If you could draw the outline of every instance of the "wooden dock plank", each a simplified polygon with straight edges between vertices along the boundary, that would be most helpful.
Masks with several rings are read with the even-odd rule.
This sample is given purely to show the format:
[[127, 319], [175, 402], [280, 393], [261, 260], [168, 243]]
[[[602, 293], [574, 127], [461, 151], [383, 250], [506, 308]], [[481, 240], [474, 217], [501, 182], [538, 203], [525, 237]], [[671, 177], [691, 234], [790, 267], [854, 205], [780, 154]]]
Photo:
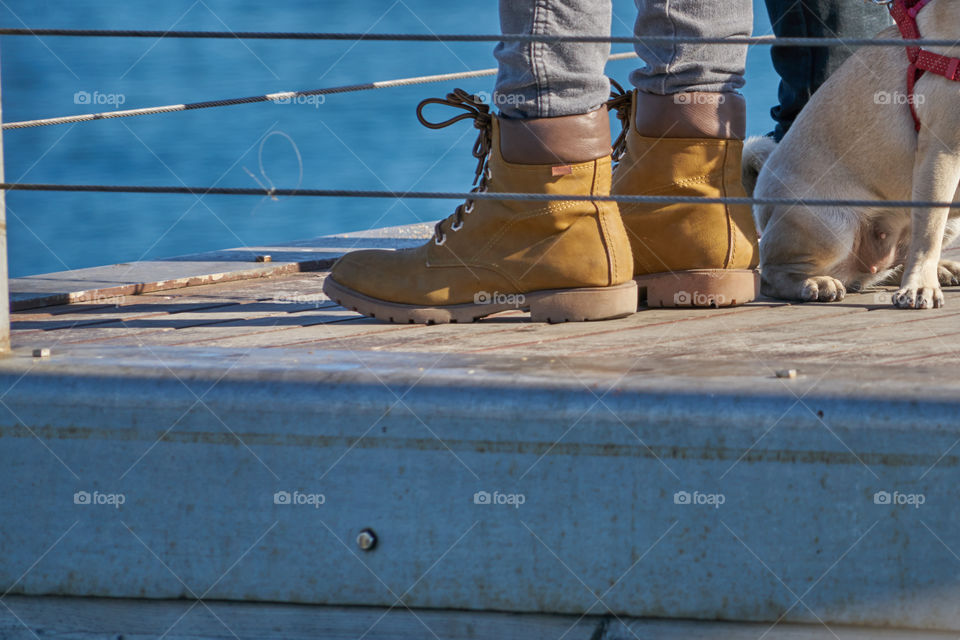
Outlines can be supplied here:
[[[713, 354], [721, 358], [747, 357], [763, 361], [775, 360], [828, 363], [842, 357], [851, 362], [875, 363], [885, 358], [885, 350], [912, 349], [922, 355], [924, 349], [943, 350], [936, 340], [956, 331], [960, 312], [939, 311], [931, 314], [918, 313], [907, 317], [899, 310], [833, 307], [829, 313], [807, 312], [807, 306], [797, 306], [780, 310], [767, 316], [774, 321], [759, 325], [748, 322], [761, 316], [758, 312], [748, 318], [740, 316], [715, 323], [715, 331], [688, 335], [670, 336], [650, 346], [646, 353], [652, 356], [666, 358], [702, 357]], [[585, 344], [584, 355], [602, 346]]]
[[[849, 295], [842, 304], [793, 305], [775, 301], [761, 302], [732, 309], [645, 309], [629, 318], [601, 323], [572, 323], [556, 325], [529, 323], [521, 312], [508, 312], [470, 325], [398, 326], [360, 317], [332, 304], [320, 291], [325, 273], [288, 274], [272, 278], [212, 284], [122, 298], [117, 306], [89, 303], [14, 314], [14, 339], [17, 346], [85, 344], [122, 345], [206, 345], [227, 348], [333, 348], [345, 350], [531, 355], [584, 356], [612, 353], [625, 356], [674, 360], [748, 357], [771, 366], [831, 362], [839, 356], [870, 365], [891, 360], [923, 363], [942, 354], [954, 335], [958, 312], [949, 310], [960, 301], [960, 291], [947, 289], [947, 309], [924, 312], [899, 311], [881, 303], [876, 292]], [[909, 350], [908, 358], [895, 355], [899, 349]]]
[[[11, 307], [15, 310], [94, 300], [98, 298], [131, 295], [182, 288], [209, 283], [240, 281], [314, 270], [330, 266], [344, 252], [364, 248], [379, 248], [394, 249], [418, 245], [432, 233], [432, 224], [416, 224], [298, 241], [280, 245], [245, 247], [199, 254], [22, 277], [10, 280]], [[257, 256], [270, 256], [270, 262], [257, 262]]]
[[26, 337], [34, 333], [47, 334], [51, 331], [57, 331], [55, 338], [51, 335], [33, 336], [39, 340], [54, 340], [62, 344], [130, 338], [142, 344], [149, 334], [197, 326], [212, 326], [244, 320], [258, 321], [270, 317], [282, 319], [288, 315], [332, 305], [328, 298], [311, 290], [317, 280], [316, 274], [298, 274], [279, 278], [282, 284], [269, 280], [239, 283], [232, 286], [225, 284], [199, 286], [179, 291], [120, 297], [115, 305], [82, 303], [16, 313], [12, 322], [16, 344], [26, 344]]
[[[59, 330], [45, 331], [38, 335], [33, 331], [24, 336], [23, 340], [55, 340], [62, 344], [79, 344], [83, 343], [156, 345], [169, 343], [173, 334], [178, 334], [174, 342], [188, 342], [189, 338], [179, 335], [182, 331], [195, 330], [191, 335], [210, 335], [211, 331], [231, 334], [235, 331], [260, 330], [281, 326], [300, 326], [318, 321], [310, 316], [318, 309], [313, 305], [281, 304], [254, 301], [241, 304], [234, 303], [219, 305], [204, 304], [197, 306], [185, 304], [183, 310], [168, 307], [166, 312], [142, 315], [138, 317], [126, 318], [121, 315], [95, 323], [74, 326], [58, 320]], [[354, 317], [343, 310], [331, 309], [330, 314], [341, 314], [346, 320]], [[14, 334], [14, 345], [27, 345], [18, 334]], [[331, 315], [326, 313], [322, 317], [326, 320]]]

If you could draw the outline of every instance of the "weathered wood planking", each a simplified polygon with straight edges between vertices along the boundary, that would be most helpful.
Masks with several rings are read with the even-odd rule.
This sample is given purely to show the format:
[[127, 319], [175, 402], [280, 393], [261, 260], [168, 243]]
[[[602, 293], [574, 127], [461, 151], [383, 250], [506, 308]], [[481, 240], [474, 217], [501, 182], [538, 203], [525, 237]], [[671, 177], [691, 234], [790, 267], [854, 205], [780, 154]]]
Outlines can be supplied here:
[[[297, 326], [331, 320], [331, 316], [339, 314], [351, 320], [354, 316], [336, 308], [320, 309], [313, 305], [261, 303], [253, 301], [245, 304], [207, 305], [196, 307], [181, 305], [184, 309], [176, 309], [164, 314], [147, 314], [137, 317], [110, 320], [106, 319], [91, 324], [71, 325], [60, 319], [55, 323], [62, 328], [43, 332], [41, 336], [33, 335], [40, 340], [55, 341], [60, 344], [95, 342], [106, 344], [145, 344], [190, 343], [190, 337], [180, 337], [180, 332], [190, 329], [195, 336], [211, 330], [221, 335], [224, 331], [254, 329], [268, 330], [276, 327]], [[27, 326], [34, 327], [54, 323], [28, 322]], [[322, 310], [324, 314], [318, 319], [312, 315]]]
[[946, 309], [926, 311], [899, 311], [877, 301], [878, 292], [850, 295], [843, 303], [795, 305], [770, 300], [732, 309], [645, 309], [629, 318], [601, 323], [533, 324], [520, 312], [509, 312], [469, 325], [414, 326], [384, 324], [337, 307], [320, 292], [324, 272], [233, 283], [211, 284], [169, 292], [123, 297], [118, 305], [70, 305], [13, 314], [14, 344], [27, 347], [80, 344], [171, 346], [203, 345], [226, 348], [272, 347], [374, 351], [582, 356], [605, 354], [666, 359], [714, 359], [747, 357], [771, 367], [835, 361], [838, 357], [869, 365], [887, 362], [928, 364], [931, 359], [954, 351], [960, 331], [960, 292], [948, 288]]
[[[360, 248], [380, 248], [395, 249], [419, 244], [432, 233], [432, 224], [417, 224], [304, 240], [280, 245], [245, 247], [157, 260], [151, 260], [15, 278], [10, 281], [11, 308], [17, 310], [141, 294], [219, 282], [228, 282], [275, 276], [328, 267], [343, 253]], [[271, 257], [270, 262], [257, 262], [258, 255]]]

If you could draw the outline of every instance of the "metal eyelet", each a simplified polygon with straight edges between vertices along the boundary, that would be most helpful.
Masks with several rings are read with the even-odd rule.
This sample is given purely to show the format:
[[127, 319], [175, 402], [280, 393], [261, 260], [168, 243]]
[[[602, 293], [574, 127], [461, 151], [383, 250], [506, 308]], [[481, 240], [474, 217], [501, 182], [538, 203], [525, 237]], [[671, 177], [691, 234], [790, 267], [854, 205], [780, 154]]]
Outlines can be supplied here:
[[446, 235], [445, 235], [441, 238], [435, 238], [435, 242], [436, 246], [443, 246], [446, 240]]
[[455, 223], [450, 227], [451, 231], [458, 231], [463, 225], [462, 221], [460, 222]]
[[474, 209], [474, 203], [471, 199], [466, 206], [465, 206], [463, 211], [467, 214], [471, 213]]

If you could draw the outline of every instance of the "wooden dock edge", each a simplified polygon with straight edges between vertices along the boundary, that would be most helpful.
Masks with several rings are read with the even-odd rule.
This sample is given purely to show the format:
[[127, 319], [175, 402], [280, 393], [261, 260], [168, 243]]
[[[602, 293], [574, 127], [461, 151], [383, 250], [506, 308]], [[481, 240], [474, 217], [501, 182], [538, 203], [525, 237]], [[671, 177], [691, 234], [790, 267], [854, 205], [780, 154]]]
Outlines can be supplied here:
[[771, 640], [799, 640], [828, 637], [844, 640], [955, 640], [955, 633], [873, 629], [832, 626], [833, 636], [821, 625], [780, 624], [765, 634], [770, 624], [630, 619], [611, 616], [560, 616], [490, 612], [390, 609], [370, 607], [341, 607], [184, 600], [155, 600], [9, 596], [1, 600], [6, 609], [0, 608], [0, 636], [7, 640], [35, 640], [39, 637], [79, 640], [131, 640], [161, 637], [171, 640], [221, 640], [226, 637], [256, 638], [264, 640], [355, 640], [361, 637], [371, 640], [409, 640], [432, 637], [448, 640], [521, 640], [562, 638], [569, 640], [752, 640], [762, 636]]
[[239, 248], [124, 264], [118, 264], [10, 279], [10, 310], [15, 311], [79, 302], [109, 302], [121, 297], [207, 284], [268, 277], [304, 271], [314, 271], [328, 268], [344, 253], [352, 250], [369, 248], [394, 249], [418, 245], [433, 232], [432, 224], [423, 223], [322, 237], [283, 244]]
[[[615, 358], [564, 360], [578, 374], [572, 377], [549, 358], [255, 349], [150, 348], [63, 348], [41, 361], [20, 352], [0, 363], [0, 386], [13, 387], [0, 414], [0, 461], [12, 499], [0, 502], [0, 577], [9, 594], [206, 599], [354, 606], [406, 606], [419, 609], [499, 611], [735, 621], [960, 630], [957, 505], [960, 501], [960, 396], [957, 379], [935, 379], [907, 370], [895, 379], [851, 365], [813, 368], [788, 383], [739, 363], [700, 364], [696, 376], [666, 366], [623, 376], [625, 364]], [[364, 530], [373, 531], [375, 546], [358, 544]]]

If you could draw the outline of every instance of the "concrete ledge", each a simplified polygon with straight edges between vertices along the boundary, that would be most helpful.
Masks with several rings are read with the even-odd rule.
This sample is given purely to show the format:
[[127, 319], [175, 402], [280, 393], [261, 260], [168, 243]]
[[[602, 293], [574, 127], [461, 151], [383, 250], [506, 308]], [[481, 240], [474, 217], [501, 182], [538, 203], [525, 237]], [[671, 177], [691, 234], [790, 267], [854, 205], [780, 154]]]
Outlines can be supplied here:
[[[96, 348], [64, 350], [41, 362], [20, 353], [0, 364], [0, 388], [7, 390], [0, 413], [0, 456], [10, 498], [0, 502], [0, 581], [13, 594], [210, 599], [388, 607], [401, 602], [409, 607], [696, 619], [960, 630], [960, 531], [957, 507], [960, 497], [960, 382], [907, 371], [895, 380], [841, 364], [785, 382], [736, 364], [644, 371], [616, 359], [565, 360], [570, 370], [544, 358], [269, 350]], [[364, 528], [374, 531], [378, 544], [365, 552], [355, 541]], [[506, 503], [486, 505], [483, 491]]]

